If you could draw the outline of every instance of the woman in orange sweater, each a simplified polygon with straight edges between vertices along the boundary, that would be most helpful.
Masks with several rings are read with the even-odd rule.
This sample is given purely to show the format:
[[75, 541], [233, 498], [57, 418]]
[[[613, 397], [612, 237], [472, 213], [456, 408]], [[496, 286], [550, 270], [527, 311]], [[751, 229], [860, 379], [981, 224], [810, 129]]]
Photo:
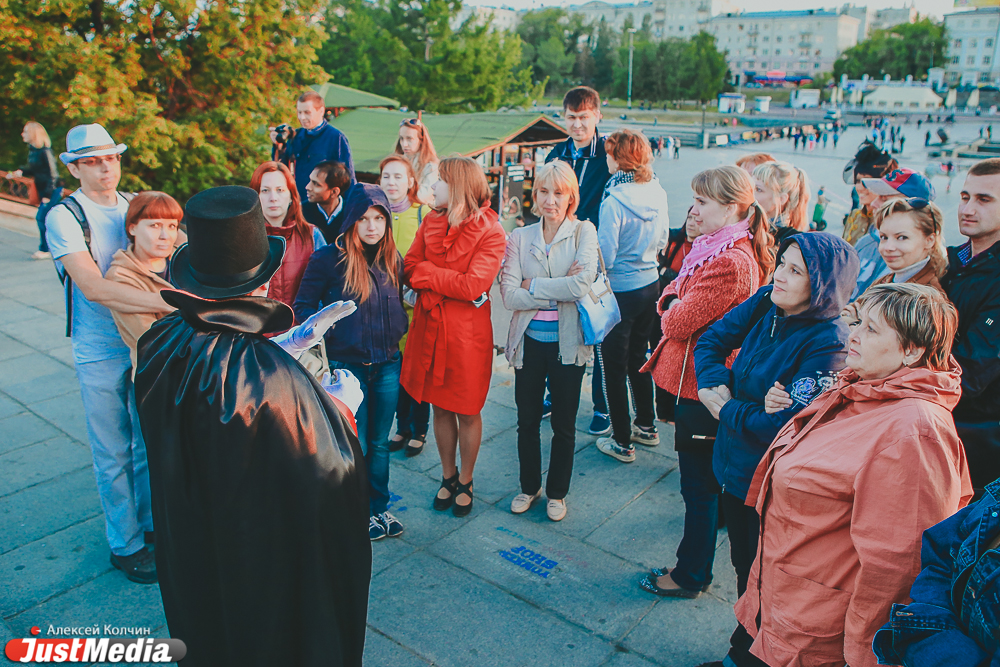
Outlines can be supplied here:
[[[678, 397], [675, 412], [675, 443], [680, 469], [681, 493], [685, 503], [685, 531], [677, 552], [677, 564], [672, 570], [657, 568], [639, 584], [646, 590], [660, 596], [695, 598], [712, 583], [720, 489], [712, 470], [713, 443], [719, 423], [699, 400], [693, 355], [698, 339], [711, 325], [751, 295], [766, 281], [774, 266], [774, 251], [766, 214], [754, 199], [754, 185], [745, 171], [732, 165], [699, 172], [693, 179], [694, 201], [690, 219], [700, 234], [685, 257], [679, 275], [665, 289], [657, 305], [663, 338], [642, 371], [651, 372], [656, 385]], [[735, 354], [726, 361], [729, 367]]]

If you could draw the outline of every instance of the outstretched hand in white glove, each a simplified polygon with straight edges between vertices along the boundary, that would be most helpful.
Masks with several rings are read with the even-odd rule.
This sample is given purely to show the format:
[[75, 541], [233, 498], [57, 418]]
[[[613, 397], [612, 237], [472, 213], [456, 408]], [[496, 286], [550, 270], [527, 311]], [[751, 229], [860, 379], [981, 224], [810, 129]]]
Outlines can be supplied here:
[[318, 343], [323, 337], [337, 322], [353, 313], [357, 309], [354, 301], [336, 301], [325, 307], [309, 317], [306, 321], [284, 333], [271, 339], [294, 358], [298, 359], [304, 352]]
[[357, 411], [364, 399], [364, 394], [359, 380], [349, 371], [342, 369], [335, 369], [332, 374], [327, 371], [320, 382], [321, 386], [333, 397], [345, 404], [351, 411], [352, 415], [356, 415]]

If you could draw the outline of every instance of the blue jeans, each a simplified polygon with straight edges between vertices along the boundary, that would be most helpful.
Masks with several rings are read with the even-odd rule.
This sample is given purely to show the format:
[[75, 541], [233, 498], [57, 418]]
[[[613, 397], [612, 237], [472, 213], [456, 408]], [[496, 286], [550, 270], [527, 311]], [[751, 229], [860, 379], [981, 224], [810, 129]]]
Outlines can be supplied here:
[[718, 523], [719, 497], [720, 490], [712, 469], [712, 448], [708, 447], [703, 451], [677, 451], [679, 465], [681, 494], [685, 504], [684, 534], [677, 550], [677, 562], [671, 576], [678, 585], [691, 590], [701, 589], [712, 582]]
[[357, 363], [346, 363], [330, 360], [330, 368], [348, 370], [358, 378], [365, 397], [355, 416], [360, 443], [365, 456], [370, 486], [370, 516], [381, 514], [387, 510], [390, 495], [388, 487], [390, 455], [388, 437], [395, 415], [400, 387], [401, 356], [397, 353], [391, 361], [368, 365]]
[[36, 214], [36, 222], [40, 235], [39, 252], [49, 252], [49, 248], [47, 244], [45, 219], [48, 211], [60, 201], [62, 197], [63, 189], [56, 186], [50, 199], [47, 203], [41, 203]]
[[107, 537], [112, 553], [121, 556], [132, 555], [144, 546], [143, 531], [153, 531], [146, 451], [139, 424], [130, 359], [126, 356], [119, 359], [76, 364], [76, 372], [80, 385], [99, 496], [105, 516]]

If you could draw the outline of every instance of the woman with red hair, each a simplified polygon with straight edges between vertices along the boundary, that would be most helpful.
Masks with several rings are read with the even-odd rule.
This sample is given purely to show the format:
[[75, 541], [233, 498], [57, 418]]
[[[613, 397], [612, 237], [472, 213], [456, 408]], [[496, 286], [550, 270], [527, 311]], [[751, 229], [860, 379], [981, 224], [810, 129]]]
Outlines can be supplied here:
[[261, 164], [252, 175], [250, 187], [259, 193], [263, 213], [267, 223], [267, 235], [285, 238], [286, 248], [281, 266], [271, 279], [267, 297], [283, 302], [291, 308], [310, 257], [314, 251], [324, 246], [326, 242], [319, 230], [305, 221], [302, 212], [300, 198], [292, 175], [288, 167], [278, 162], [270, 161]]

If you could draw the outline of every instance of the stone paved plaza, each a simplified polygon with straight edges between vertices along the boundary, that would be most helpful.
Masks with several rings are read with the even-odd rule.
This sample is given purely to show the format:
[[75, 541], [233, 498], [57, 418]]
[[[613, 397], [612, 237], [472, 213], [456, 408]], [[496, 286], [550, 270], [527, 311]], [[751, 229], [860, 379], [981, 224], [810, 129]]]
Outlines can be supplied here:
[[[510, 515], [509, 504], [518, 489], [513, 375], [499, 359], [484, 414], [484, 440], [475, 478], [475, 510], [463, 520], [430, 508], [441, 474], [432, 437], [423, 454], [410, 460], [393, 453], [390, 483], [393, 511], [407, 528], [402, 538], [375, 542], [365, 664], [377, 667], [441, 666], [688, 667], [723, 656], [734, 624], [735, 581], [724, 530], [719, 533], [715, 585], [696, 601], [660, 599], [639, 590], [636, 582], [649, 567], [670, 565], [682, 531], [683, 510], [671, 427], [660, 425], [662, 445], [639, 450], [637, 461], [627, 466], [599, 453], [586, 430], [592, 408], [587, 380], [579, 416], [576, 461], [566, 520], [556, 524], [547, 520], [543, 501], [521, 516]], [[101, 625], [149, 627], [154, 637], [167, 634], [157, 586], [134, 585], [111, 567], [88, 448], [84, 416], [65, 327], [62, 292], [50, 262], [33, 262], [28, 257], [36, 248], [32, 221], [19, 221], [0, 229], [0, 642], [27, 635], [30, 627]], [[836, 233], [850, 192], [840, 179], [841, 167], [861, 138], [861, 130], [851, 129], [838, 148], [794, 155], [789, 141], [760, 146], [801, 165], [834, 196], [827, 218]], [[679, 225], [690, 200], [689, 179], [698, 169], [730, 162], [744, 150], [687, 151], [680, 161], [657, 160], [656, 169], [670, 196], [673, 227]], [[503, 557], [527, 550], [557, 563], [542, 576]], [[950, 243], [958, 241], [954, 216], [958, 186], [947, 196], [941, 178], [937, 183], [948, 222]], [[913, 128], [909, 142], [921, 171], [927, 161]], [[505, 340], [504, 312], [494, 303], [500, 342]], [[543, 442], [552, 435], [543, 424]]]

